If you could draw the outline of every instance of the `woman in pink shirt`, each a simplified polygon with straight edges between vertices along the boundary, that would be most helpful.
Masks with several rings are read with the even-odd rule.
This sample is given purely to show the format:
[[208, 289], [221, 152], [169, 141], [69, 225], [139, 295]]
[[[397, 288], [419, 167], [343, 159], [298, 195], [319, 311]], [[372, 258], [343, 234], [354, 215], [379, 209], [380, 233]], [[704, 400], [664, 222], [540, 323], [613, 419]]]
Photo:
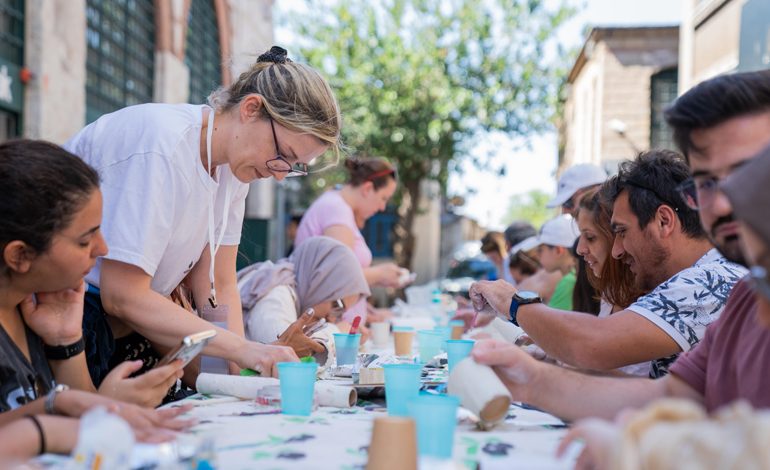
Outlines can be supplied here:
[[[372, 266], [372, 254], [360, 231], [368, 219], [378, 212], [382, 211], [397, 189], [397, 174], [395, 169], [387, 160], [380, 158], [353, 158], [345, 160], [345, 167], [348, 172], [348, 181], [342, 188], [328, 191], [316, 200], [304, 214], [298, 229], [295, 243], [297, 247], [310, 237], [319, 236], [327, 236], [338, 240], [351, 248], [362, 266], [366, 280], [370, 286], [396, 287], [400, 285], [399, 278], [402, 274], [402, 269], [392, 262], [382, 263]], [[346, 311], [343, 320], [350, 321], [355, 315], [360, 315], [365, 320], [366, 316], [365, 299]]]

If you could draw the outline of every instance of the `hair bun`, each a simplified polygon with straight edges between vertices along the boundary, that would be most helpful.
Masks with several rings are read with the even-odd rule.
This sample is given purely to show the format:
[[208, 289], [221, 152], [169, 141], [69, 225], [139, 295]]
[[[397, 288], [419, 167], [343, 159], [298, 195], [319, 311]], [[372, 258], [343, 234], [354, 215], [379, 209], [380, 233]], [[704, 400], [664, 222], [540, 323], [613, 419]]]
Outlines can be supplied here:
[[257, 60], [258, 63], [264, 62], [268, 62], [278, 64], [284, 64], [291, 61], [287, 56], [287, 50], [281, 47], [277, 46], [272, 46], [270, 50], [260, 55]]

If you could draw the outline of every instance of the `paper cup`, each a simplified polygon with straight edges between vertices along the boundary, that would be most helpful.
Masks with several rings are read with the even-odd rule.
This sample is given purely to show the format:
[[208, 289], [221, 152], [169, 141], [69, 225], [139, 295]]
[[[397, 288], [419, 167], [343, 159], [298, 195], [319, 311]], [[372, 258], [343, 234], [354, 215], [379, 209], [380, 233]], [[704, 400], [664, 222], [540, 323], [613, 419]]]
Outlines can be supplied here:
[[416, 429], [414, 420], [409, 418], [393, 417], [381, 417], [375, 419], [373, 424], [371, 440], [368, 450], [367, 470], [389, 470], [394, 469], [417, 470], [417, 458]]
[[377, 348], [386, 348], [389, 341], [390, 333], [390, 323], [386, 322], [377, 322], [375, 323], [371, 323], [369, 328], [370, 330], [373, 345]]
[[511, 401], [510, 393], [491, 367], [476, 363], [472, 358], [468, 357], [456, 364], [448, 379], [448, 393], [458, 396], [463, 407], [469, 410], [480, 418], [479, 428], [488, 429], [504, 420], [507, 414]]
[[395, 354], [398, 356], [407, 357], [411, 357], [413, 353], [412, 350], [415, 332], [412, 328], [398, 327], [394, 329], [393, 335], [394, 337]]
[[462, 320], [454, 320], [449, 322], [449, 326], [452, 328], [451, 333], [451, 339], [456, 340], [462, 339], [462, 335], [464, 334], [465, 325]]

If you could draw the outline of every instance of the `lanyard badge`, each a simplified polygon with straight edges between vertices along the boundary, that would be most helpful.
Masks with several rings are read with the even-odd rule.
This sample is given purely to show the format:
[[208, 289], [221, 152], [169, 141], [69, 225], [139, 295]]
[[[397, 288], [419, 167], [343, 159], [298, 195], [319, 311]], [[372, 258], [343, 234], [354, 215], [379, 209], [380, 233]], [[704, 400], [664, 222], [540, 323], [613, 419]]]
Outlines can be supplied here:
[[[228, 181], [223, 182], [220, 178], [219, 184], [226, 184], [225, 200], [223, 206], [223, 219], [221, 228], [218, 239], [215, 235], [215, 227], [214, 208], [216, 196], [216, 189], [210, 189], [210, 199], [208, 209], [208, 226], [210, 261], [209, 277], [210, 283], [210, 296], [208, 300], [212, 309], [216, 309], [218, 305], [216, 298], [216, 291], [214, 282], [215, 264], [216, 253], [221, 245], [227, 226], [229, 215], [229, 211], [231, 191], [231, 186]], [[212, 109], [209, 114], [209, 119], [207, 131], [207, 140], [206, 145], [208, 169], [209, 176], [212, 177], [212, 139], [213, 135], [215, 111]]]

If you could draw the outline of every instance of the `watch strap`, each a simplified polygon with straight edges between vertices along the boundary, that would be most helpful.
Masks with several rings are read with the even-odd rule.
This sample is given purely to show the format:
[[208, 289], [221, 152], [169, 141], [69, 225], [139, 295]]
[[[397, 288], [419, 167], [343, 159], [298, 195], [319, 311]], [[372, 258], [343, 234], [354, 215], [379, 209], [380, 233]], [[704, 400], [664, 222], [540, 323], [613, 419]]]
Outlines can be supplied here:
[[519, 327], [517, 320], [517, 314], [520, 303], [515, 294], [511, 299], [511, 303], [509, 307], [509, 321], [515, 325], [515, 326]]
[[69, 345], [55, 346], [44, 345], [44, 352], [47, 359], [56, 360], [65, 360], [75, 356], [81, 353], [85, 350], [85, 342], [83, 336], [77, 341]]

